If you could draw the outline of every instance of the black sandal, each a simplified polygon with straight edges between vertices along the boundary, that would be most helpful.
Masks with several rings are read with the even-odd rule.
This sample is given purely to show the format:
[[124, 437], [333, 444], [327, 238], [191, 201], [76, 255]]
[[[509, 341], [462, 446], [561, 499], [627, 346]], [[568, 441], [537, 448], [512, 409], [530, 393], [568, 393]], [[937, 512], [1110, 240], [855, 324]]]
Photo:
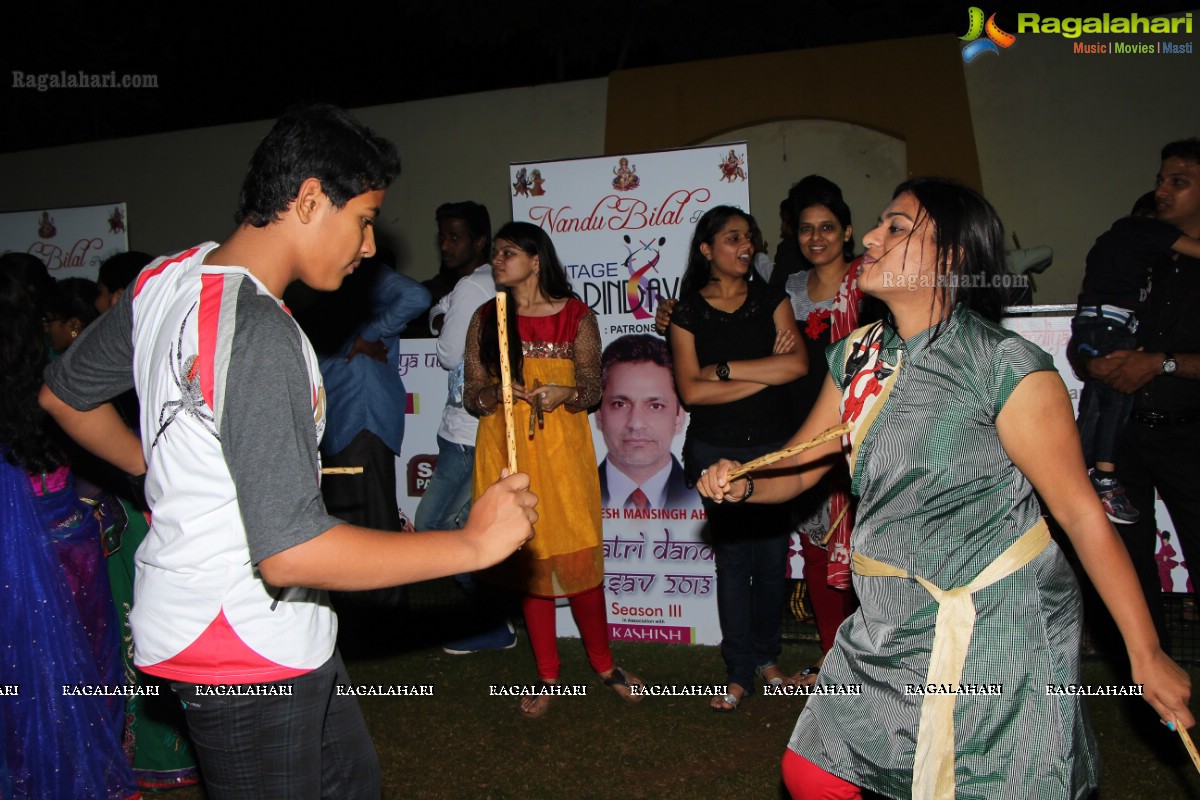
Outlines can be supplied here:
[[[608, 678], [603, 679], [603, 685], [613, 689], [620, 697], [628, 702], [638, 702], [642, 700], [643, 696], [633, 691], [633, 686], [645, 686], [644, 681], [632, 673], [628, 674], [619, 667], [614, 667]], [[622, 687], [628, 692], [621, 692]]]
[[[805, 669], [793, 676], [793, 681], [795, 685], [804, 686], [814, 685], [822, 668], [816, 664]], [[811, 684], [805, 681], [810, 678], [813, 679]]]

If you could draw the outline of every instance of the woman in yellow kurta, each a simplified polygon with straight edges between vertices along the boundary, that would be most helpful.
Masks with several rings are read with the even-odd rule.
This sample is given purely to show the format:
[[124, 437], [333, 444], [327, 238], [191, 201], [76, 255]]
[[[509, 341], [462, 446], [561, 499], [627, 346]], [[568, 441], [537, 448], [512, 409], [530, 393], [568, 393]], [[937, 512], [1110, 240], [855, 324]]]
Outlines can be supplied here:
[[[559, 664], [555, 634], [555, 598], [568, 597], [591, 664], [606, 684], [627, 700], [641, 699], [631, 688], [642, 681], [614, 666], [609, 645], [602, 583], [604, 568], [601, 533], [599, 480], [587, 411], [599, 401], [601, 345], [596, 317], [574, 293], [547, 233], [534, 224], [515, 222], [503, 226], [494, 237], [493, 275], [498, 286], [507, 292], [509, 350], [516, 415], [517, 463], [531, 477], [531, 489], [540, 498], [534, 539], [490, 574], [496, 581], [523, 593], [523, 611], [541, 682], [557, 684]], [[499, 351], [496, 304], [493, 300], [476, 311], [466, 341], [464, 406], [481, 419], [476, 442], [474, 486], [477, 497], [507, 465], [504, 415], [495, 413], [500, 404]], [[533, 718], [546, 712], [553, 689], [543, 689], [522, 699], [521, 712]]]

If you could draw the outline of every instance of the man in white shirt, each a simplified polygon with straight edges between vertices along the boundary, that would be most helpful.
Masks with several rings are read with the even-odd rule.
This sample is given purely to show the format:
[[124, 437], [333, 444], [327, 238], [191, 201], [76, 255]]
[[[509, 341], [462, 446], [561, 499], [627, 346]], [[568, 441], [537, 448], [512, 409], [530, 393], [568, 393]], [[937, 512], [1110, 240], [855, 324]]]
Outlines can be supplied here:
[[[490, 219], [486, 206], [469, 201], [444, 204], [437, 209], [439, 242], [444, 268], [471, 269], [430, 311], [430, 330], [438, 335], [437, 351], [440, 365], [448, 371], [448, 397], [437, 436], [439, 458], [415, 515], [414, 526], [419, 531], [459, 528], [466, 519], [471, 503], [472, 481], [478, 420], [463, 408], [463, 355], [468, 327], [475, 311], [497, 294], [489, 260], [491, 248]], [[509, 604], [465, 573], [455, 577], [476, 606], [476, 624], [482, 631], [448, 643], [442, 648], [451, 655], [468, 654], [484, 650], [509, 649], [516, 645], [516, 631], [504, 617]]]
[[489, 262], [491, 243], [489, 213], [484, 205], [467, 201], [444, 204], [437, 209], [440, 248], [447, 263], [470, 265], [470, 272], [458, 281], [450, 292], [437, 301], [430, 312], [430, 330], [438, 336], [437, 351], [440, 366], [448, 371], [448, 395], [437, 437], [439, 451], [437, 464], [415, 514], [414, 525], [418, 531], [457, 529], [465, 519], [470, 506], [477, 419], [463, 409], [463, 355], [468, 327], [476, 309], [495, 296], [496, 289]]

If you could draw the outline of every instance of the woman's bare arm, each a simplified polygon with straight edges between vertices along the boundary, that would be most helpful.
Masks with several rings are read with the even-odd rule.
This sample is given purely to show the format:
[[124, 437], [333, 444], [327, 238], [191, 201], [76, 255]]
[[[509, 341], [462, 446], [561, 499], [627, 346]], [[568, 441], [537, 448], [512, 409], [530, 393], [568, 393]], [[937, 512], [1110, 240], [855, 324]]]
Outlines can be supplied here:
[[1178, 721], [1190, 728], [1195, 721], [1189, 709], [1190, 678], [1163, 652], [1127, 551], [1106, 516], [1086, 474], [1074, 417], [1067, 392], [1057, 373], [1045, 371], [1030, 374], [1020, 382], [997, 417], [996, 426], [1000, 440], [1012, 461], [1027, 477], [1044, 500], [1049, 511], [1070, 538], [1082, 564], [1120, 629], [1129, 655], [1134, 681], [1144, 685], [1144, 696], [1164, 721]]
[[[777, 503], [786, 501], [813, 487], [842, 456], [841, 440], [837, 439], [779, 462], [753, 474], [755, 489], [749, 503]], [[841, 422], [841, 395], [831, 377], [827, 377], [821, 392], [808, 417], [796, 433], [784, 447], [789, 447], [813, 438]], [[738, 502], [745, 496], [747, 485], [745, 477], [729, 482], [726, 474], [740, 462], [722, 459], [703, 472], [696, 485], [701, 494], [717, 502], [731, 501]]]

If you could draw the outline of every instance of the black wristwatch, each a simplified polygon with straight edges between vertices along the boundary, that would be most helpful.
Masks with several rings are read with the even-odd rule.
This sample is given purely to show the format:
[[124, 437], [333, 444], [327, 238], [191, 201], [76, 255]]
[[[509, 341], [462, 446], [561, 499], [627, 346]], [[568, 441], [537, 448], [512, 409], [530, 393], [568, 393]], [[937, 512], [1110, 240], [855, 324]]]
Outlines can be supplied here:
[[1178, 367], [1178, 363], [1172, 353], [1165, 353], [1162, 365], [1162, 373], [1165, 375], [1174, 375], [1177, 371]]
[[728, 362], [719, 362], [716, 366], [715, 371], [716, 375], [720, 381], [730, 381], [730, 370]]

